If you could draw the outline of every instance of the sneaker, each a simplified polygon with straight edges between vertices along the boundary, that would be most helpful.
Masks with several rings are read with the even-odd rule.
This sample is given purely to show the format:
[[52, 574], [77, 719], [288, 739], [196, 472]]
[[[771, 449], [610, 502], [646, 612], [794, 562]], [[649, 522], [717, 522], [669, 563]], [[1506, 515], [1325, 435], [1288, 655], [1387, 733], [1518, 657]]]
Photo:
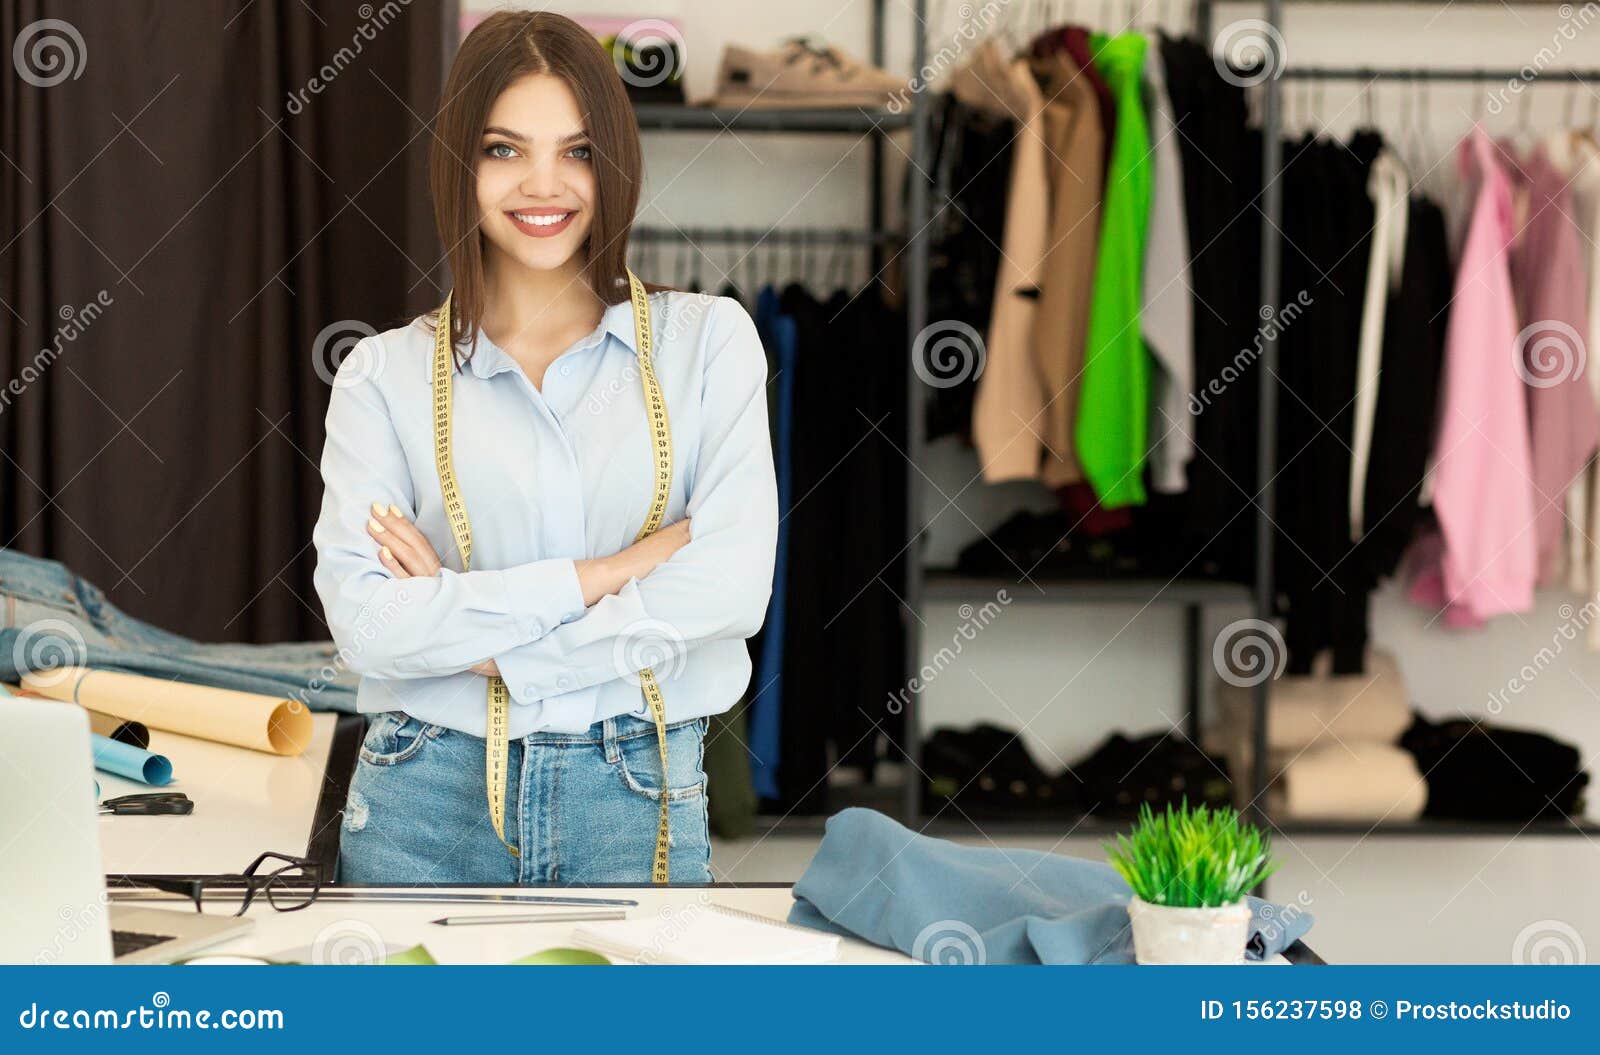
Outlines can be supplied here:
[[719, 70], [714, 105], [762, 108], [804, 108], [855, 107], [873, 109], [885, 107], [894, 93], [908, 90], [906, 81], [855, 59], [811, 37], [793, 38], [777, 51], [763, 52], [735, 45], [725, 47]]

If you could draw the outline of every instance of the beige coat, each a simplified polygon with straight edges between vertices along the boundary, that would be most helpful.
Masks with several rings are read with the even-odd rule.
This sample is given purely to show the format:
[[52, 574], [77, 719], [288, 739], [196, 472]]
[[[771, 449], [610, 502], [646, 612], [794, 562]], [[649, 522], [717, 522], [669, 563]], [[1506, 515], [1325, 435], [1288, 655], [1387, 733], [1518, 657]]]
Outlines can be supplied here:
[[1054, 487], [1083, 478], [1072, 454], [1072, 433], [1098, 232], [1103, 160], [1103, 135], [1092, 87], [1065, 55], [1005, 65], [1002, 83], [993, 56], [981, 56], [965, 71], [960, 96], [970, 103], [980, 94], [1000, 101], [1021, 124], [1014, 142], [1000, 267], [986, 351], [986, 364], [974, 400], [973, 433], [986, 482], [1037, 478]]

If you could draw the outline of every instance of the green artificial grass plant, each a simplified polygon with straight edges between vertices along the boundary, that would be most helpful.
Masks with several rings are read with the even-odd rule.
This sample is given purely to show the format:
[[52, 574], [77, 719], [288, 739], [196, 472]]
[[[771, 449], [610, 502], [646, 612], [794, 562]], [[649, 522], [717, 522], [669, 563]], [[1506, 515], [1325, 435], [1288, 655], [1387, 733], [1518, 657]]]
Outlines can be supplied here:
[[1138, 897], [1150, 904], [1177, 907], [1215, 907], [1233, 904], [1272, 873], [1280, 863], [1271, 859], [1270, 840], [1253, 825], [1242, 822], [1233, 808], [1190, 807], [1186, 801], [1178, 808], [1169, 804], [1163, 813], [1154, 813], [1146, 803], [1131, 834], [1117, 836], [1116, 846], [1105, 845], [1110, 861]]

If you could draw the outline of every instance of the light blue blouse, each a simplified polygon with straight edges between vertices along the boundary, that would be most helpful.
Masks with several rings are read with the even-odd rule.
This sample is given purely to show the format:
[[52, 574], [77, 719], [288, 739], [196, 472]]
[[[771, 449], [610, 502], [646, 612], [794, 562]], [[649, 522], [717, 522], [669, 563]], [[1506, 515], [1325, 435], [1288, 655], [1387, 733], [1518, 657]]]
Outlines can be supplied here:
[[[613, 555], [631, 544], [650, 509], [653, 463], [629, 301], [606, 308], [598, 328], [554, 359], [537, 389], [519, 365], [480, 330], [474, 355], [453, 381], [453, 462], [473, 533], [472, 571], [465, 572], [447, 522], [434, 459], [431, 400], [432, 328], [423, 320], [363, 340], [342, 362], [331, 394], [321, 468], [326, 490], [313, 538], [318, 557], [315, 581], [342, 663], [361, 674], [357, 705], [362, 712], [401, 710], [421, 720], [484, 736], [487, 680], [468, 668], [494, 657], [512, 695], [511, 737], [542, 731], [582, 732], [595, 722], [624, 713], [647, 716], [636, 672], [650, 666], [661, 684], [669, 722], [723, 712], [741, 698], [752, 672], [745, 640], [760, 628], [772, 588], [778, 515], [766, 396], [766, 360], [753, 323], [737, 300], [667, 291], [651, 295], [655, 369], [666, 401], [674, 448], [674, 474], [664, 525], [691, 517], [691, 541], [656, 569], [585, 609], [573, 560]], [[431, 541], [445, 567], [436, 577], [396, 579], [381, 565], [366, 526], [373, 502], [397, 505]]]

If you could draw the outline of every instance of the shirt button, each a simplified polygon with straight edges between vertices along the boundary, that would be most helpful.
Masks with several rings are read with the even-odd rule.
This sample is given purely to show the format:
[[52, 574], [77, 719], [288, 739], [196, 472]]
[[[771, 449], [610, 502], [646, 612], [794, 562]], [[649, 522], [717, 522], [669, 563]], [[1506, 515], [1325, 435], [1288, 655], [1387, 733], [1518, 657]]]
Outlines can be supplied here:
[[539, 620], [534, 620], [530, 625], [531, 633], [536, 636], [542, 636], [545, 630], [544, 626]]
[[558, 687], [564, 690], [570, 689], [573, 680], [570, 675], [563, 674], [558, 676], [557, 683]]

